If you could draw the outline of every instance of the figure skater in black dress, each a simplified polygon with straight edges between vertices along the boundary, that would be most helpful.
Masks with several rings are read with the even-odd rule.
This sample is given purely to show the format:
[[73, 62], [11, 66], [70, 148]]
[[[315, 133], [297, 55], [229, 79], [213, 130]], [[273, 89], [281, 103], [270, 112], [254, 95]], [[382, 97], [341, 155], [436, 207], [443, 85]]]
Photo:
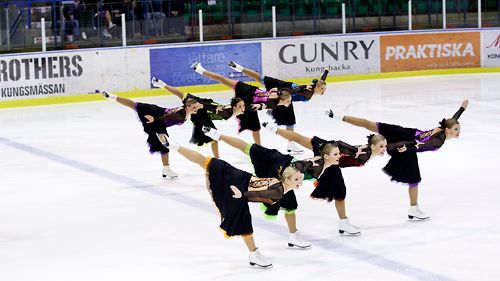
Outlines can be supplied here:
[[414, 219], [424, 220], [429, 218], [429, 215], [420, 209], [418, 205], [418, 186], [421, 180], [418, 161], [417, 152], [434, 151], [438, 150], [445, 142], [448, 139], [458, 138], [460, 134], [460, 125], [458, 120], [461, 115], [467, 108], [468, 104], [468, 100], [464, 100], [459, 109], [452, 118], [444, 119], [440, 122], [440, 126], [426, 131], [413, 128], [408, 128], [396, 125], [370, 121], [365, 119], [352, 116], [345, 116], [335, 113], [331, 110], [326, 112], [329, 117], [343, 121], [356, 126], [365, 128], [371, 131], [379, 133], [385, 136], [389, 142], [411, 141], [415, 144], [409, 147], [404, 153], [390, 152], [391, 158], [383, 170], [393, 181], [409, 185], [409, 191], [410, 205], [408, 213], [409, 219]]
[[[264, 85], [267, 90], [274, 88], [286, 88], [291, 89], [292, 99], [292, 103], [289, 107], [279, 106], [272, 110], [272, 115], [278, 125], [285, 126], [287, 130], [294, 131], [296, 120], [293, 106], [293, 102], [306, 102], [316, 95], [324, 95], [327, 86], [325, 82], [329, 71], [326, 69], [319, 80], [315, 78], [310, 85], [299, 85], [290, 81], [285, 81], [275, 78], [261, 75], [256, 71], [246, 68], [230, 60], [229, 65], [233, 70], [243, 73]], [[288, 141], [287, 150], [290, 153], [302, 153], [303, 149], [295, 144], [293, 141]]]
[[185, 99], [183, 106], [174, 108], [165, 108], [152, 104], [137, 102], [130, 99], [114, 95], [107, 91], [102, 91], [96, 90], [96, 93], [100, 93], [106, 98], [117, 102], [134, 110], [137, 114], [142, 124], [145, 133], [148, 135], [147, 142], [149, 146], [149, 150], [151, 154], [158, 152], [160, 153], [163, 166], [162, 175], [165, 178], [173, 179], [178, 177], [178, 174], [171, 169], [169, 163], [169, 150], [160, 143], [156, 135], [158, 133], [162, 133], [167, 134], [167, 127], [183, 124], [190, 116], [190, 115], [195, 113], [203, 106], [191, 98]]
[[[264, 109], [264, 107], [271, 108], [275, 108], [282, 105], [288, 107], [291, 103], [291, 93], [285, 89], [280, 89], [274, 88], [269, 91], [260, 90], [259, 88], [240, 81], [227, 78], [219, 74], [207, 70], [198, 62], [196, 62], [190, 66], [199, 74], [204, 75], [229, 87], [235, 91], [235, 96], [241, 98], [247, 106], [253, 104], [262, 104], [259, 109]], [[236, 117], [240, 120], [239, 132], [247, 129], [251, 131], [256, 144], [261, 144], [260, 133], [260, 122], [256, 111], [247, 110], [242, 114]]]
[[193, 123], [193, 130], [190, 142], [199, 146], [203, 146], [204, 144], [211, 143], [211, 147], [215, 158], [219, 158], [218, 142], [213, 140], [205, 135], [202, 131], [202, 127], [204, 126], [216, 128], [212, 120], [227, 120], [233, 116], [237, 116], [243, 114], [245, 110], [245, 102], [240, 98], [235, 97], [231, 100], [230, 105], [222, 105], [215, 102], [211, 99], [199, 97], [188, 93], [186, 94], [181, 91], [177, 88], [169, 85], [153, 76], [151, 82], [154, 87], [162, 88], [178, 97], [184, 102], [189, 98], [191, 98], [203, 105], [203, 108], [199, 109], [196, 113], [191, 115], [191, 120]]
[[285, 169], [278, 179], [274, 178], [261, 178], [252, 176], [250, 173], [237, 169], [228, 163], [222, 160], [205, 156], [197, 152], [178, 145], [168, 140], [166, 134], [158, 134], [158, 138], [163, 144], [171, 149], [176, 151], [187, 159], [199, 165], [206, 171], [207, 185], [208, 190], [217, 209], [221, 217], [221, 222], [220, 227], [224, 232], [226, 237], [241, 236], [250, 252], [249, 257], [249, 262], [251, 266], [266, 267], [272, 267], [271, 261], [262, 255], [254, 242], [252, 222], [248, 202], [263, 202], [272, 204], [278, 201], [286, 194], [294, 189], [298, 189], [302, 183], [302, 175], [298, 170], [291, 168]]

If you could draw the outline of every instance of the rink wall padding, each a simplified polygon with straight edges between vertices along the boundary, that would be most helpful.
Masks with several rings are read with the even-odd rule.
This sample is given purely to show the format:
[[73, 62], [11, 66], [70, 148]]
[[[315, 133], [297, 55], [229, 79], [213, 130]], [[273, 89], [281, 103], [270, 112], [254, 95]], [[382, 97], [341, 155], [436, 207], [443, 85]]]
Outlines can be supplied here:
[[334, 82], [427, 75], [441, 75], [461, 73], [500, 72], [500, 28], [485, 29], [429, 30], [424, 31], [327, 35], [206, 42], [75, 50], [0, 55], [0, 108], [93, 101], [104, 100], [100, 95], [91, 94], [97, 89], [110, 91], [125, 97], [159, 96], [168, 94], [164, 89], [151, 89], [150, 80], [153, 75], [178, 88], [185, 92], [226, 91], [230, 89], [194, 72], [189, 66], [197, 60], [207, 69], [233, 79], [246, 81], [259, 86], [250, 78], [229, 68], [227, 62], [232, 60], [266, 75], [293, 81], [300, 84], [307, 83], [321, 75], [325, 68], [331, 70], [327, 82]]

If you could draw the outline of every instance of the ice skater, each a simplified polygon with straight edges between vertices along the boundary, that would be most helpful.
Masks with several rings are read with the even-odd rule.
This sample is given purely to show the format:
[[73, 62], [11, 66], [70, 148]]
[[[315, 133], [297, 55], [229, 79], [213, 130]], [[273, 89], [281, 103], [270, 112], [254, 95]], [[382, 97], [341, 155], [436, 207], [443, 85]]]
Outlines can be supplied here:
[[171, 169], [169, 161], [169, 149], [163, 145], [158, 139], [156, 134], [161, 133], [168, 134], [166, 128], [171, 126], [183, 124], [190, 116], [190, 115], [195, 113], [203, 106], [194, 99], [190, 98], [185, 100], [183, 106], [169, 109], [152, 104], [137, 102], [130, 99], [114, 95], [107, 91], [96, 90], [96, 93], [100, 93], [106, 98], [117, 102], [134, 110], [137, 114], [142, 124], [145, 133], [148, 135], [147, 142], [149, 146], [149, 150], [151, 154], [158, 152], [160, 153], [163, 166], [162, 175], [165, 178], [175, 179], [179, 176]]
[[193, 130], [190, 142], [199, 146], [209, 143], [211, 144], [211, 148], [215, 158], [219, 158], [219, 153], [218, 142], [206, 136], [202, 131], [202, 127], [205, 126], [213, 128], [216, 128], [212, 120], [227, 120], [233, 116], [237, 116], [243, 114], [245, 110], [245, 102], [240, 98], [234, 97], [231, 101], [229, 105], [222, 105], [215, 102], [211, 99], [199, 97], [188, 93], [184, 93], [177, 88], [169, 85], [153, 76], [151, 82], [154, 87], [162, 88], [180, 98], [183, 103], [189, 98], [191, 98], [203, 105], [203, 108], [199, 109], [196, 113], [191, 115], [191, 120], [193, 123]]
[[326, 112], [329, 117], [346, 122], [355, 126], [362, 127], [374, 132], [382, 134], [391, 143], [403, 141], [412, 141], [415, 145], [409, 146], [407, 150], [401, 153], [395, 151], [389, 152], [391, 158], [383, 170], [393, 181], [409, 185], [409, 193], [410, 205], [408, 213], [409, 219], [414, 219], [424, 220], [430, 217], [428, 214], [421, 210], [418, 204], [418, 188], [421, 178], [418, 161], [417, 152], [434, 151], [438, 150], [445, 142], [448, 139], [458, 138], [460, 134], [460, 125], [458, 120], [461, 115], [467, 108], [468, 104], [468, 100], [464, 100], [459, 109], [452, 118], [444, 119], [440, 122], [440, 126], [426, 131], [413, 128], [407, 128], [402, 126], [370, 121], [366, 119], [350, 116], [341, 115], [330, 110]]
[[[285, 81], [271, 77], [262, 75], [256, 71], [244, 67], [233, 61], [231, 61], [227, 64], [234, 70], [243, 73], [264, 85], [268, 91], [274, 88], [285, 88], [290, 89], [290, 93], [292, 94], [292, 103], [289, 107], [282, 106], [278, 106], [272, 111], [272, 115], [278, 125], [285, 126], [287, 130], [294, 131], [296, 123], [296, 119], [293, 106], [293, 102], [306, 102], [316, 95], [324, 95], [327, 86], [325, 82], [329, 71], [326, 69], [319, 80], [315, 78], [310, 85], [299, 85], [290, 81]], [[302, 148], [298, 146], [293, 141], [289, 141], [287, 145], [287, 151], [290, 153], [295, 153], [299, 154], [303, 152]]]
[[[245, 103], [248, 106], [252, 104], [258, 104], [261, 106], [257, 109], [272, 108], [283, 105], [288, 107], [291, 103], [291, 95], [288, 91], [275, 88], [269, 91], [260, 90], [259, 88], [240, 81], [227, 78], [219, 74], [206, 70], [199, 62], [195, 62], [191, 66], [196, 72], [211, 79], [219, 82], [229, 87], [235, 91], [235, 96], [241, 98]], [[247, 110], [242, 114], [236, 117], [240, 120], [239, 132], [246, 130], [252, 131], [252, 135], [256, 144], [261, 144], [260, 131], [260, 122], [256, 111]]]
[[254, 241], [251, 214], [249, 209], [248, 202], [263, 202], [272, 204], [278, 201], [286, 194], [294, 189], [298, 189], [301, 186], [303, 178], [301, 173], [294, 168], [290, 167], [284, 170], [279, 179], [273, 178], [261, 178], [252, 176], [250, 173], [237, 169], [228, 163], [222, 160], [205, 156], [197, 152], [181, 146], [168, 140], [166, 134], [158, 134], [159, 141], [171, 149], [176, 151], [187, 159], [199, 165], [206, 171], [207, 187], [212, 199], [220, 214], [221, 218], [220, 228], [224, 231], [226, 237], [241, 236], [250, 252], [249, 257], [249, 262], [251, 266], [266, 267], [272, 267], [271, 261], [261, 254]]

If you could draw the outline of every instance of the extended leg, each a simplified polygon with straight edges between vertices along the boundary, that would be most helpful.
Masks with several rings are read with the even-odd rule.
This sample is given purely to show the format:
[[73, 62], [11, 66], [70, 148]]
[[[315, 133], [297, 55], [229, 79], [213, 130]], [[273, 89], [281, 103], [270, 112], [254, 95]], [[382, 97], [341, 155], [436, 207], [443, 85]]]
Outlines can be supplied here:
[[260, 131], [252, 131], [252, 135], [255, 143], [259, 145], [261, 145]]
[[248, 76], [252, 78], [258, 82], [261, 83], [262, 79], [261, 75], [257, 72], [253, 70], [246, 68], [244, 68], [242, 72]]
[[379, 133], [378, 132], [378, 128], [376, 123], [365, 119], [352, 116], [344, 116], [342, 120], [343, 121], [352, 125], [365, 128], [373, 132]]
[[153, 77], [151, 81], [152, 85], [159, 88], [162, 88], [170, 92], [175, 95], [182, 100], [184, 99], [184, 93], [177, 88], [169, 85], [164, 82], [163, 81], [158, 79], [155, 77]]
[[236, 148], [243, 152], [245, 152], [245, 150], [248, 145], [248, 143], [238, 138], [225, 135], [221, 135], [220, 138], [220, 139], [231, 146]]
[[206, 166], [207, 157], [193, 150], [183, 147], [179, 147], [178, 152], [187, 159], [197, 164], [203, 168], [204, 168], [205, 170]]
[[282, 129], [278, 128], [276, 132], [275, 133], [288, 140], [296, 142], [302, 146], [308, 149], [312, 150], [313, 148], [311, 143], [311, 139], [293, 131], [294, 130]]
[[219, 152], [219, 150], [218, 141], [213, 141], [211, 144], [211, 148], [215, 158], [219, 158], [220, 157]]
[[117, 96], [116, 101], [121, 104], [135, 110], [135, 103], [134, 101], [130, 99]]

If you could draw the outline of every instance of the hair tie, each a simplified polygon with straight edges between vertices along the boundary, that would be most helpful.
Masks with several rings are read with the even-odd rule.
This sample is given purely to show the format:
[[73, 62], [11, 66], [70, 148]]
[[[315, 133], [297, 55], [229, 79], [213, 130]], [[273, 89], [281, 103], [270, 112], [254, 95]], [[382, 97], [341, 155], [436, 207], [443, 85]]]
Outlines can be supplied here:
[[368, 142], [368, 144], [372, 144], [371, 143], [372, 138], [376, 135], [375, 134], [371, 134], [367, 136]]
[[446, 127], [446, 120], [447, 119], [443, 118], [442, 121], [439, 122], [440, 126], [440, 128], [444, 130]]

